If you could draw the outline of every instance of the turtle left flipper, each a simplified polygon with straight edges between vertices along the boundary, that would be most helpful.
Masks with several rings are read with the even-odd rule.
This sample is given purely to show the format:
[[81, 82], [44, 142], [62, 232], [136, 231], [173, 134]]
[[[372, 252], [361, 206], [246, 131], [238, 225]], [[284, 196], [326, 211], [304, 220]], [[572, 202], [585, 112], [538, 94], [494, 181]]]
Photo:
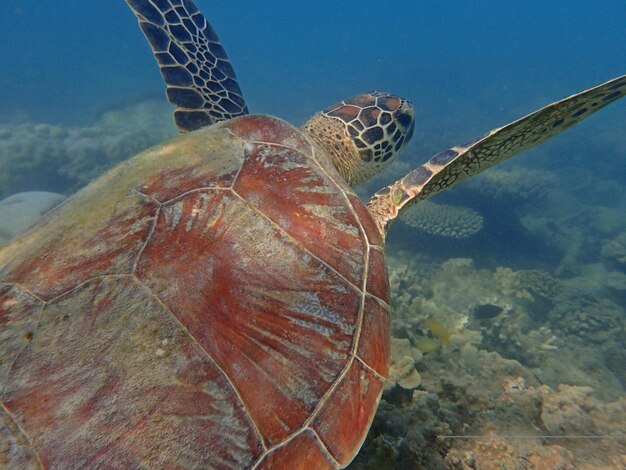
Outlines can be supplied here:
[[138, 18], [141, 28], [149, 42], [167, 86], [167, 96], [169, 101], [177, 106], [174, 116], [176, 124], [182, 132], [190, 131], [241, 115], [249, 113], [233, 69], [221, 44], [216, 33], [191, 0], [125, 0]]
[[413, 203], [427, 198], [452, 185], [476, 174], [523, 151], [546, 141], [611, 103], [626, 96], [626, 74], [549, 105], [502, 127], [494, 129], [480, 137], [463, 145], [452, 147], [435, 155], [425, 163], [391, 185], [376, 193], [367, 205], [374, 215], [380, 228], [384, 231], [388, 223], [397, 217], [400, 211]]

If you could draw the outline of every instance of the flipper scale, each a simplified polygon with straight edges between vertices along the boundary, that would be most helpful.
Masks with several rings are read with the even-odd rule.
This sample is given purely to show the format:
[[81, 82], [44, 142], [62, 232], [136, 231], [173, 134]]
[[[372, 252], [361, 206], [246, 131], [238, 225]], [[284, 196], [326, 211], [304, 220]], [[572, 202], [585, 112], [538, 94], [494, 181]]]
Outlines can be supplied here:
[[502, 127], [494, 129], [480, 137], [462, 145], [454, 146], [435, 155], [426, 163], [407, 174], [406, 176], [380, 191], [373, 197], [368, 206], [376, 218], [382, 230], [404, 209], [419, 200], [425, 199], [459, 182], [538, 144], [543, 143], [611, 103], [626, 96], [626, 74], [549, 105]]
[[221, 44], [216, 33], [191, 0], [125, 0], [137, 17], [141, 28], [149, 43], [167, 86], [167, 99], [177, 106], [174, 116], [177, 125], [182, 132], [191, 131], [224, 120], [249, 113], [233, 69]]
[[626, 76], [622, 76], [608, 82], [560, 100], [502, 127], [494, 129], [480, 137], [462, 145], [453, 147], [444, 152], [449, 156], [454, 156], [448, 161], [440, 161], [442, 153], [435, 155], [425, 164], [435, 173], [432, 179], [421, 189], [419, 198], [424, 199], [457, 182], [461, 181], [536, 145], [543, 143], [611, 103], [626, 95]]

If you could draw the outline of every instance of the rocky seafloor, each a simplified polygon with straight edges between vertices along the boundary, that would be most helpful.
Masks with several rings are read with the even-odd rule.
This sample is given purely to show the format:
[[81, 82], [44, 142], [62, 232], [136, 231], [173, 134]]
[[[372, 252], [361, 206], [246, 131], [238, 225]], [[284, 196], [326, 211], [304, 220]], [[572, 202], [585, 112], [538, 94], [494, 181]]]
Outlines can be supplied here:
[[[483, 470], [542, 469], [626, 469], [626, 347], [626, 186], [603, 168], [563, 171], [558, 167], [527, 168], [515, 162], [472, 179], [452, 194], [412, 208], [390, 231], [388, 250], [393, 310], [391, 376], [365, 445], [349, 469], [466, 469]], [[68, 127], [23, 121], [0, 125], [0, 199], [20, 191], [45, 190], [68, 195], [111, 166], [150, 145], [175, 135], [168, 106], [161, 102], [147, 102], [108, 113], [92, 125]], [[385, 174], [359, 189], [364, 196], [409, 170], [411, 164], [398, 162]], [[626, 139], [606, 131], [601, 147], [626, 153]], [[582, 149], [570, 157], [575, 165], [585, 162]]]
[[391, 375], [380, 406], [364, 448], [349, 468], [358, 469], [620, 469], [626, 467], [626, 396], [623, 389], [626, 384], [623, 306], [605, 296], [594, 275], [584, 274], [590, 287], [582, 293], [577, 286], [582, 280], [563, 280], [539, 270], [481, 269], [469, 258], [455, 258], [442, 262], [412, 253], [400, 252], [390, 258], [394, 310]]

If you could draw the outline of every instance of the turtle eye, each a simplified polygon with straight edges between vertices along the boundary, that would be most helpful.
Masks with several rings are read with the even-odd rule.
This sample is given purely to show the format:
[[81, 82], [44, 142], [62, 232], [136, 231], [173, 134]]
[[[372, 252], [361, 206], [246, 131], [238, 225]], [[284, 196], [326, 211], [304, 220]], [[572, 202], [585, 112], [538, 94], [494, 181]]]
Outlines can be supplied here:
[[409, 126], [406, 131], [406, 133], [404, 138], [405, 142], [408, 142], [412, 137], [414, 132], [415, 126], [415, 121], [413, 117], [411, 117]]
[[413, 117], [407, 113], [398, 113], [397, 117], [396, 118], [398, 122], [403, 128], [408, 129], [411, 125], [413, 121]]

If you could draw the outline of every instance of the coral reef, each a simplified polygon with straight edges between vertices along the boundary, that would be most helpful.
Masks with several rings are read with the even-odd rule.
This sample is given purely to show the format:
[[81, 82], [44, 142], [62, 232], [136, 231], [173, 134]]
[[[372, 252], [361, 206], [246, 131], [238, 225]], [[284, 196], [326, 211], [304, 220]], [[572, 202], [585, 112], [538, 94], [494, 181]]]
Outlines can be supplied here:
[[493, 438], [478, 441], [470, 450], [453, 448], [446, 456], [446, 461], [449, 465], [449, 468], [467, 470], [474, 469], [491, 470], [576, 470], [572, 453], [567, 449], [557, 446], [539, 446], [526, 443], [524, 446], [517, 445], [515, 446], [505, 439], [500, 439], [493, 435]]
[[[528, 386], [520, 378], [508, 380], [516, 385], [512, 387], [505, 382], [499, 402], [510, 408], [506, 420], [483, 416], [473, 425], [478, 434], [494, 436], [491, 446], [477, 446], [469, 451], [472, 459], [485, 462], [478, 468], [503, 468], [490, 466], [484, 461], [489, 459], [494, 463], [498, 462], [506, 468], [527, 468], [517, 466], [525, 459], [534, 464], [533, 468], [597, 468], [603, 466], [611, 467], [614, 463], [623, 462], [624, 457], [622, 453], [626, 439], [622, 433], [626, 415], [626, 397], [622, 396], [613, 402], [605, 403], [594, 397], [594, 390], [589, 387], [566, 385], [559, 385], [556, 390], [546, 385]], [[507, 450], [493, 460], [493, 448], [496, 443]], [[526, 439], [500, 439], [498, 435], [520, 436]], [[468, 449], [468, 442], [460, 442], [459, 450]], [[527, 427], [531, 422], [533, 427]]]
[[151, 100], [118, 110], [105, 113], [95, 124], [83, 127], [66, 127], [41, 123], [28, 122], [12, 124], [0, 124], [0, 199], [20, 191], [43, 190], [66, 194], [70, 194], [119, 162], [147, 147], [177, 134], [171, 118], [171, 107], [162, 101]]
[[398, 338], [391, 338], [391, 358], [389, 374], [385, 387], [387, 389], [393, 388], [396, 384], [405, 389], [411, 390], [419, 386], [421, 382], [421, 377], [414, 364], [422, 359], [422, 353], [416, 348], [412, 347], [411, 343], [408, 339]]
[[[623, 424], [626, 420], [626, 398], [618, 367], [626, 361], [618, 351], [623, 351], [624, 309], [605, 295], [601, 285], [608, 278], [614, 278], [614, 271], [594, 269], [583, 270], [578, 278], [562, 279], [540, 270], [514, 270], [510, 268], [478, 269], [470, 258], [452, 259], [439, 263], [422, 253], [390, 253], [390, 275], [393, 307], [392, 378], [386, 387], [380, 407], [363, 449], [349, 468], [356, 469], [455, 469], [506, 470], [604, 469], [623, 468], [625, 462]], [[424, 352], [417, 346], [425, 339], [439, 341], [429, 326], [435, 318], [438, 330], [444, 327], [449, 340], [432, 351]], [[608, 437], [601, 439], [582, 439], [588, 435]], [[400, 382], [408, 377], [419, 378], [414, 381]]]
[[520, 270], [515, 272], [515, 276], [519, 282], [531, 295], [540, 297], [547, 300], [552, 299], [560, 292], [562, 287], [560, 281], [545, 271], [535, 270]]
[[626, 232], [622, 232], [612, 239], [606, 242], [602, 247], [601, 251], [603, 256], [614, 263], [623, 268], [626, 268]]
[[471, 209], [452, 205], [435, 203], [428, 201], [423, 201], [418, 204], [411, 206], [406, 212], [401, 215], [400, 220], [411, 227], [415, 229], [429, 234], [458, 239], [468, 238], [479, 232], [483, 226], [483, 217], [475, 211]]
[[623, 333], [623, 307], [608, 299], [597, 297], [591, 294], [568, 288], [554, 300], [556, 305], [548, 314], [549, 322], [564, 335], [578, 338], [587, 343], [593, 343], [601, 345], [606, 344], [613, 337], [617, 337]]
[[606, 276], [606, 287], [613, 290], [618, 291], [626, 291], [626, 273], [618, 271], [609, 271]]
[[[622, 232], [626, 234], [626, 218], [622, 217], [626, 209], [619, 202], [626, 200], [626, 192], [609, 180], [593, 181], [593, 188], [568, 193], [556, 190], [548, 194], [539, 207], [529, 207], [520, 213], [520, 223], [527, 231], [556, 253], [560, 254], [561, 260], [555, 271], [556, 274], [573, 274], [587, 262], [603, 258], [612, 261], [618, 266], [624, 267], [620, 260], [624, 255]], [[612, 188], [613, 193], [603, 199], [596, 193], [605, 191], [606, 187]]]

